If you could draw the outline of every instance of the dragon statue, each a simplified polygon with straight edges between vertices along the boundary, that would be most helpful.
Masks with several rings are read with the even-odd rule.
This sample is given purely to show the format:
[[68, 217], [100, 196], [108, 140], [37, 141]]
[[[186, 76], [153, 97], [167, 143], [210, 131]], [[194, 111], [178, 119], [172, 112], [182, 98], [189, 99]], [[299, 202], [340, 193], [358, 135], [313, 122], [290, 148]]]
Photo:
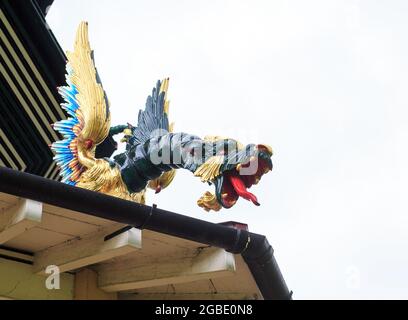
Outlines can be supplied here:
[[[202, 181], [215, 186], [215, 193], [207, 192], [197, 201], [198, 205], [207, 211], [233, 207], [240, 196], [259, 206], [256, 196], [246, 190], [259, 181], [262, 176], [272, 169], [272, 150], [268, 145], [256, 144], [243, 145], [234, 139], [216, 136], [210, 136], [203, 139], [197, 136], [181, 132], [175, 133], [169, 123], [169, 103], [167, 96], [169, 80], [158, 81], [151, 94], [147, 99], [144, 111], [140, 110], [136, 127], [130, 124], [110, 127], [110, 113], [109, 102], [94, 64], [93, 54], [88, 39], [88, 23], [82, 22], [78, 28], [73, 52], [67, 52], [66, 85], [57, 89], [64, 100], [62, 107], [70, 116], [66, 119], [53, 124], [54, 129], [63, 136], [63, 140], [54, 142], [51, 147], [55, 155], [54, 159], [59, 167], [63, 182], [72, 185], [145, 204], [146, 187], [150, 187], [158, 192], [168, 186], [174, 178], [176, 169], [187, 169]], [[126, 143], [126, 150], [112, 158], [96, 158], [96, 147], [109, 137], [121, 133], [125, 134], [122, 141]]]

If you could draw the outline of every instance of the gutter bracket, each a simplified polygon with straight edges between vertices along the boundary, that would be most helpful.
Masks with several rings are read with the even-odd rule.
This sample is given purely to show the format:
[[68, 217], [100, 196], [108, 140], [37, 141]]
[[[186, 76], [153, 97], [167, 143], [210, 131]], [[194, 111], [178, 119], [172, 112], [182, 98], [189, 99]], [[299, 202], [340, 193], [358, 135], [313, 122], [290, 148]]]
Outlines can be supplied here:
[[[108, 235], [104, 237], [104, 241], [107, 241], [120, 234], [129, 230], [133, 228], [133, 226], [129, 225], [115, 231]], [[137, 229], [142, 230], [149, 220], [153, 214], [153, 212], [157, 207], [156, 203], [155, 205], [154, 203], [153, 206], [152, 206], [148, 216], [145, 220], [140, 226], [136, 227]]]
[[120, 229], [113, 232], [112, 233], [105, 236], [104, 239], [105, 242], [113, 238], [118, 235], [127, 231], [133, 228], [133, 227], [129, 225], [127, 226], [126, 226]]
[[246, 230], [239, 229], [233, 228], [236, 232], [236, 237], [234, 243], [231, 248], [230, 248], [226, 251], [232, 253], [237, 254], [242, 254], [248, 247], [251, 240], [250, 235], [250, 233]]
[[150, 210], [149, 214], [145, 220], [141, 225], [136, 227], [138, 229], [143, 230], [143, 229], [147, 224], [150, 219], [153, 215], [155, 210], [157, 207], [157, 205], [155, 204], [153, 204]]

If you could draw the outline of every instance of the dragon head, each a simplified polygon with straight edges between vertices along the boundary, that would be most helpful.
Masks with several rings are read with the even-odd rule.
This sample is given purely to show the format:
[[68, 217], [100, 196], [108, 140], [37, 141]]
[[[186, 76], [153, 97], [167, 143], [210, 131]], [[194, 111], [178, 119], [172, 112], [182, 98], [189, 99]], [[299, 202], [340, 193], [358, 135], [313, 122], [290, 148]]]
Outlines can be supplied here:
[[[244, 146], [235, 140], [231, 139], [225, 139], [219, 140], [217, 136], [210, 138], [206, 137], [205, 140], [214, 142], [217, 147], [213, 150], [218, 150], [194, 171], [195, 176], [200, 177], [203, 182], [207, 182], [215, 186], [215, 194], [207, 191], [197, 202], [198, 205], [207, 211], [213, 210], [217, 211], [222, 208], [231, 208], [237, 201], [241, 197], [259, 206], [259, 202], [254, 194], [247, 190], [259, 182], [262, 176], [272, 170], [272, 164], [271, 157], [273, 152], [271, 146], [260, 144], [251, 144]], [[220, 148], [220, 142], [223, 146]]]

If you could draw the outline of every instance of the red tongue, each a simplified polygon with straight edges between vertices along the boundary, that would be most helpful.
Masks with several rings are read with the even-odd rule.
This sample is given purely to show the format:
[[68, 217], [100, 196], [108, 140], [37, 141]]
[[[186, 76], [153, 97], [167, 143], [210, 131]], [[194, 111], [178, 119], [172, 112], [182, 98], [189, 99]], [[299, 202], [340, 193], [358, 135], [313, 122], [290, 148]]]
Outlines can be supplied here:
[[228, 177], [234, 189], [239, 196], [244, 198], [245, 199], [250, 201], [256, 205], [258, 206], [261, 204], [259, 204], [255, 195], [247, 191], [245, 186], [243, 182], [238, 176], [234, 175], [228, 175]]

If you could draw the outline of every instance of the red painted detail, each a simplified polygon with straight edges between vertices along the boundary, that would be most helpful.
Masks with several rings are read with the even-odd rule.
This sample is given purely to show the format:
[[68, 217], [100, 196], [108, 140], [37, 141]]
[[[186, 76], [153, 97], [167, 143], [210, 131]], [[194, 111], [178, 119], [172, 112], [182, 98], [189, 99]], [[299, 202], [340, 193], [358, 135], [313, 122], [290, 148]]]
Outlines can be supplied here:
[[246, 187], [244, 183], [238, 175], [229, 175], [227, 176], [231, 183], [236, 193], [241, 197], [249, 201], [250, 201], [256, 205], [259, 206], [259, 204], [256, 196], [248, 191], [247, 191]]
[[94, 143], [91, 139], [88, 139], [84, 141], [85, 147], [87, 149], [91, 149], [93, 147]]

